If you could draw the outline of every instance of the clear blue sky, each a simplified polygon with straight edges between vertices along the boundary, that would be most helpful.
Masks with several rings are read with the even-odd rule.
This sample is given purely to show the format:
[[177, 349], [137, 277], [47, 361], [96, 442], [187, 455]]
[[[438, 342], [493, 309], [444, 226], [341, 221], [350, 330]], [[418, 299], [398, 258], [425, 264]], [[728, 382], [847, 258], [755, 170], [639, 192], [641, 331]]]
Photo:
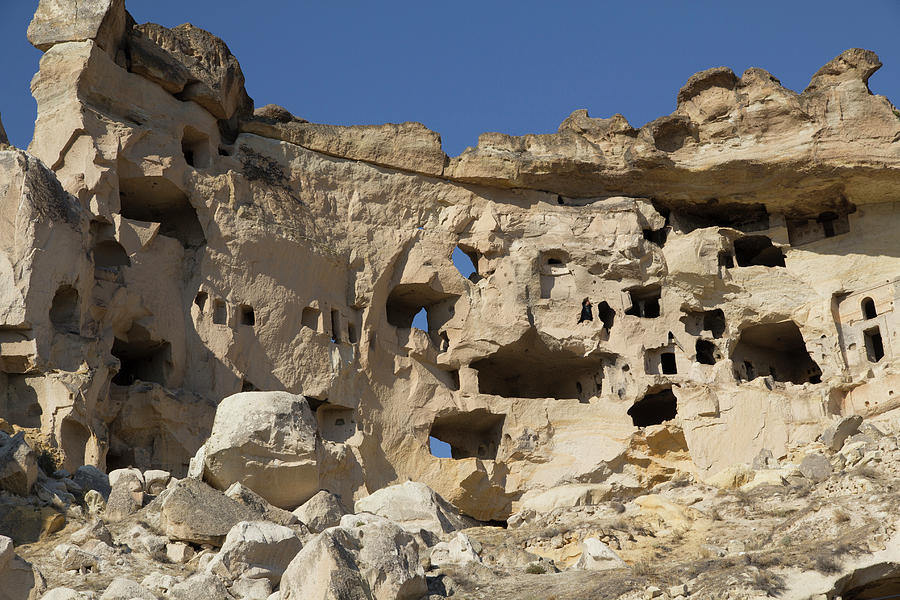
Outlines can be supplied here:
[[[170, 27], [187, 21], [221, 36], [240, 60], [257, 106], [274, 102], [311, 121], [340, 124], [419, 121], [442, 134], [445, 149], [451, 156], [476, 143], [479, 132], [498, 131], [515, 134], [552, 132], [573, 109], [587, 108], [592, 116], [605, 117], [621, 111], [636, 127], [673, 110], [678, 89], [694, 71], [725, 64], [739, 74], [752, 65], [769, 70], [789, 88], [801, 91], [818, 68], [846, 48], [858, 46], [877, 51], [885, 65], [871, 80], [872, 90], [900, 103], [900, 1], [729, 1], [565, 2], [458, 0], [452, 2], [410, 1], [385, 2], [339, 1], [288, 2], [284, 0], [127, 0], [128, 9], [139, 22], [154, 21]], [[37, 0], [0, 0], [0, 61], [3, 83], [0, 87], [0, 113], [13, 143], [25, 147], [33, 130], [34, 104], [27, 88], [40, 54], [28, 45], [24, 34]]]

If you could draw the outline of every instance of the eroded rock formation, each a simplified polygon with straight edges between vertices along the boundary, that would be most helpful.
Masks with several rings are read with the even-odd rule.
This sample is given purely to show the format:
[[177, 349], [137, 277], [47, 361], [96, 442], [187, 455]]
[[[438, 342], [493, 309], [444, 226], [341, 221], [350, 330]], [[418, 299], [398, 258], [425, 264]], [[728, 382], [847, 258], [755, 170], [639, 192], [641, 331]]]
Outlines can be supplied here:
[[[897, 408], [900, 257], [897, 187], [900, 182], [900, 111], [866, 85], [880, 61], [873, 52], [851, 48], [822, 67], [799, 95], [765, 71], [716, 68], [693, 75], [677, 94], [677, 110], [636, 130], [620, 115], [601, 120], [575, 110], [554, 134], [516, 137], [489, 132], [457, 158], [444, 155], [439, 135], [416, 123], [345, 127], [310, 123], [273, 104], [254, 111], [240, 66], [223, 41], [198, 28], [135, 24], [121, 0], [41, 1], [27, 35], [44, 54], [31, 88], [39, 106], [34, 138], [27, 151], [10, 148], [0, 125], [0, 414], [10, 432], [23, 431], [44, 470], [134, 467], [199, 477], [233, 496], [249, 494], [289, 511], [326, 489], [347, 506], [387, 486], [411, 480], [428, 485], [463, 514], [483, 522], [640, 493], [685, 473], [713, 482], [766, 453], [777, 462], [845, 414], [876, 418]], [[315, 561], [337, 561], [334, 533], [304, 551]], [[592, 537], [590, 564], [610, 561], [602, 542]], [[431, 455], [432, 437], [451, 445], [451, 459]], [[464, 277], [451, 257], [470, 258], [475, 272]], [[228, 396], [229, 410], [213, 433], [217, 404]], [[233, 394], [258, 390], [284, 392], [278, 405], [270, 394]], [[412, 327], [420, 310], [427, 314], [427, 328]], [[578, 322], [586, 298], [592, 319]]]

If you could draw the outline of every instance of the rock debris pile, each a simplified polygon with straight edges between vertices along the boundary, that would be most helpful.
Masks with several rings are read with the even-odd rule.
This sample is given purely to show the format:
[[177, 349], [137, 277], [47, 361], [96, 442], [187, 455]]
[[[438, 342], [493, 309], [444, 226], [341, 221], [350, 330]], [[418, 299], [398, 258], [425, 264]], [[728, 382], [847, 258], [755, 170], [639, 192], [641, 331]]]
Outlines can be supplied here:
[[[423, 598], [799, 598], [865, 600], [900, 592], [900, 538], [895, 533], [900, 390], [900, 200], [900, 110], [867, 87], [880, 62], [873, 52], [851, 48], [829, 62], [796, 94], [764, 70], [708, 69], [687, 80], [673, 113], [635, 129], [620, 114], [603, 120], [575, 110], [554, 134], [517, 136], [489, 133], [456, 158], [444, 154], [438, 134], [417, 123], [343, 127], [310, 123], [273, 104], [254, 110], [239, 63], [222, 40], [192, 25], [136, 24], [121, 0], [41, 0], [27, 36], [44, 54], [31, 86], [39, 111], [28, 151], [12, 147], [0, 128], [0, 598], [418, 599]], [[434, 456], [433, 440], [449, 444], [451, 457]]]

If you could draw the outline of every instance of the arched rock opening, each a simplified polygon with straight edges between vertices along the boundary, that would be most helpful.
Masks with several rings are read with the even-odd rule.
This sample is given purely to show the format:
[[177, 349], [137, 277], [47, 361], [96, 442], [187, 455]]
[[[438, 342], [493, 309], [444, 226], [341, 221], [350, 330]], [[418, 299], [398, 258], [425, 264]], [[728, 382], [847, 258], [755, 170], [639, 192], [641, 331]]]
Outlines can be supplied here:
[[790, 382], [798, 384], [817, 380], [821, 375], [821, 370], [810, 356], [799, 328], [792, 320], [776, 323], [766, 323], [745, 328], [741, 331], [740, 338], [732, 354], [738, 379], [751, 380], [758, 376], [770, 375], [775, 381]]
[[488, 460], [495, 460], [501, 439], [505, 415], [491, 413], [484, 409], [477, 409], [472, 411], [456, 413], [437, 417], [431, 426], [430, 436], [450, 445], [452, 459], [460, 459], [473, 457]]
[[510, 398], [538, 398], [583, 399], [600, 393], [604, 361], [602, 356], [580, 356], [564, 350], [550, 350], [534, 329], [530, 330], [517, 341], [504, 347], [487, 357], [470, 364], [478, 373], [479, 392]]
[[160, 223], [159, 234], [176, 239], [186, 248], [196, 248], [206, 244], [206, 239], [196, 211], [185, 193], [164, 177], [140, 177], [120, 180], [119, 184], [122, 216], [129, 219]]
[[51, 323], [56, 331], [62, 333], [72, 333], [76, 334], [80, 333], [80, 307], [78, 291], [73, 287], [69, 285], [62, 285], [58, 289], [53, 298], [49, 314]]
[[636, 427], [644, 427], [659, 424], [675, 418], [677, 411], [677, 400], [670, 387], [656, 392], [649, 393], [631, 407], [627, 412]]

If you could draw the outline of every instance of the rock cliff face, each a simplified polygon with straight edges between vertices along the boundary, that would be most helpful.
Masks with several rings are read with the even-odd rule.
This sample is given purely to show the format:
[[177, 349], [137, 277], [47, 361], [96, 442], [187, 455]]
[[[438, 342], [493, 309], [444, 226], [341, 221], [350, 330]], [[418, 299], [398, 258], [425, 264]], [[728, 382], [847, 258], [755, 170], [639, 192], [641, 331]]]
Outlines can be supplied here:
[[[813, 440], [842, 415], [887, 416], [900, 404], [900, 313], [894, 311], [900, 292], [900, 111], [866, 87], [881, 63], [873, 52], [851, 48], [822, 67], [800, 95], [763, 70], [712, 69], [693, 75], [677, 94], [677, 110], [636, 130], [620, 115], [601, 120], [575, 110], [554, 134], [516, 137], [489, 132], [457, 158], [444, 155], [439, 135], [416, 123], [351, 127], [311, 124], [272, 104], [254, 112], [239, 64], [223, 41], [198, 28], [135, 24], [121, 0], [41, 1], [28, 35], [44, 54], [31, 88], [39, 108], [33, 140], [27, 151], [9, 148], [0, 125], [0, 416], [39, 449], [44, 463], [73, 472], [80, 467], [162, 469], [182, 478], [195, 454], [194, 474], [224, 489], [244, 464], [258, 474], [239, 482], [288, 511], [324, 488], [350, 503], [408, 478], [426, 484], [470, 518], [501, 521], [532, 506], [547, 506], [565, 486], [603, 484], [614, 493], [633, 495], [685, 473], [708, 481], [767, 452], [776, 461]], [[207, 448], [219, 400], [256, 389], [304, 396], [312, 413], [275, 415], [271, 440], [234, 426]], [[299, 480], [274, 492], [262, 483], [281, 462], [300, 461]], [[254, 422], [249, 395], [232, 398], [228, 414]], [[431, 437], [451, 445], [452, 459], [432, 456]], [[476, 271], [465, 278], [450, 257], [470, 258]], [[587, 565], [607, 561], [595, 544]], [[424, 309], [428, 330], [411, 327]], [[578, 322], [586, 298], [592, 319]], [[238, 439], [241, 446], [220, 448], [222, 439]]]

